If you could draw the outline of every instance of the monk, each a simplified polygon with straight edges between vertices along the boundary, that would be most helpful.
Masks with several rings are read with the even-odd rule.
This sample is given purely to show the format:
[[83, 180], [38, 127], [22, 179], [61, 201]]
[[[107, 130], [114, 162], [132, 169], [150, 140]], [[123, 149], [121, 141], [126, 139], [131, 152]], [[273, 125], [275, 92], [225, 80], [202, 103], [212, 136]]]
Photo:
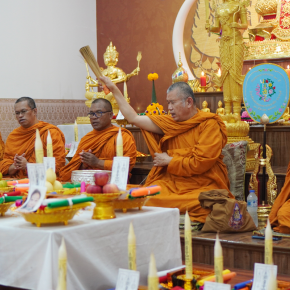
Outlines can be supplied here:
[[193, 92], [188, 84], [182, 82], [178, 82], [170, 86], [167, 92], [167, 96], [168, 110], [172, 116], [165, 115], [139, 116], [134, 110], [126, 101], [117, 87], [107, 77], [100, 78], [114, 95], [121, 111], [129, 123], [133, 124], [141, 128], [142, 132], [150, 151], [151, 155], [154, 156], [153, 167], [148, 176], [146, 181], [145, 186], [154, 185], [160, 185], [162, 188], [161, 194], [154, 197], [149, 200], [146, 205], [165, 207], [178, 208], [182, 214], [188, 211], [192, 221], [204, 223], [209, 210], [201, 208], [198, 198], [200, 192], [216, 189], [225, 189], [229, 190], [229, 183], [226, 166], [223, 162], [222, 149], [227, 144], [227, 137], [226, 128], [223, 122], [219, 116], [215, 114], [201, 111], [196, 108], [196, 103]]
[[290, 234], [290, 162], [289, 162], [286, 176], [284, 185], [280, 193], [275, 201], [270, 213], [269, 218], [271, 225], [274, 226], [274, 231], [287, 234]]
[[[112, 170], [113, 158], [116, 154], [116, 140], [119, 128], [111, 124], [111, 121], [113, 117], [113, 112], [111, 103], [108, 100], [100, 98], [93, 101], [88, 115], [92, 126], [93, 130], [84, 136], [79, 143], [77, 151], [71, 161], [61, 170], [60, 177], [61, 181], [70, 181], [72, 171], [82, 169], [91, 169]], [[137, 153], [134, 137], [128, 130], [122, 128], [123, 148], [123, 155], [130, 157], [130, 172], [135, 165]]]
[[6, 141], [4, 155], [3, 159], [0, 163], [0, 170], [3, 175], [8, 175], [11, 177], [22, 178], [27, 177], [27, 172], [26, 168], [27, 162], [32, 163], [36, 162], [35, 153], [35, 143], [36, 129], [39, 129], [41, 139], [43, 144], [44, 156], [46, 156], [46, 146], [48, 130], [50, 131], [53, 147], [53, 153], [56, 163], [56, 175], [65, 164], [65, 139], [63, 133], [55, 126], [37, 119], [37, 110], [35, 102], [31, 97], [21, 97], [15, 102], [14, 109], [16, 118], [20, 126], [12, 131], [9, 135]]
[[4, 153], [5, 145], [2, 139], [1, 132], [0, 135], [0, 161], [3, 160]]

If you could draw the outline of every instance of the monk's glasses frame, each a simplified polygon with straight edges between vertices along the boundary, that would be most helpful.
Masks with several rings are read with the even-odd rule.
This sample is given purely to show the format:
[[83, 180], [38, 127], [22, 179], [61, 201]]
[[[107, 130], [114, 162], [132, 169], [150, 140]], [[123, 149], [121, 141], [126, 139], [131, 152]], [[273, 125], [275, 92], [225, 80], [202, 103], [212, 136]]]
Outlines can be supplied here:
[[34, 107], [33, 109], [27, 110], [23, 110], [19, 112], [18, 111], [14, 112], [14, 115], [18, 117], [18, 116], [23, 115], [24, 115], [29, 111], [31, 111], [35, 109]]
[[105, 113], [111, 112], [113, 111], [104, 111], [106, 112], [100, 111], [96, 111], [98, 112], [90, 112], [88, 113], [88, 117], [91, 118], [95, 117], [98, 118], [103, 117], [101, 116]]

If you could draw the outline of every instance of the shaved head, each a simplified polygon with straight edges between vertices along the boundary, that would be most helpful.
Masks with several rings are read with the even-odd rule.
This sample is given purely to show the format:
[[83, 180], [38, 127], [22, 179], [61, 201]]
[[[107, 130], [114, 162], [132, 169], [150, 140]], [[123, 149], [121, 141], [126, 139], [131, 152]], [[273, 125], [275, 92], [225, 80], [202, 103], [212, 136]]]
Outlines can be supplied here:
[[32, 98], [25, 96], [23, 97], [22, 97], [16, 100], [15, 104], [20, 102], [27, 101], [28, 108], [29, 107], [32, 109], [36, 108], [36, 106], [35, 102]]
[[194, 105], [196, 105], [196, 100], [194, 96], [194, 94], [191, 88], [187, 83], [183, 82], [176, 82], [169, 87], [167, 91], [167, 94], [174, 90], [176, 90], [177, 96], [184, 99], [184, 100], [188, 98], [188, 97], [192, 98]]
[[106, 111], [113, 111], [111, 103], [107, 99], [101, 98], [97, 98], [99, 99], [95, 99], [92, 103], [93, 104], [97, 104], [101, 102], [102, 102], [104, 107]]

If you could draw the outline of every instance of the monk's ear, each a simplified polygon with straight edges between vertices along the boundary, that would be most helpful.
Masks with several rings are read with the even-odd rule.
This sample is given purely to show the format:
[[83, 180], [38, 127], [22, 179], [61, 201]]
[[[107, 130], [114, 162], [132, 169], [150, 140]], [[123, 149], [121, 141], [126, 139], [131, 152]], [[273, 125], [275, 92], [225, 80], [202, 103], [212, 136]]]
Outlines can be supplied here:
[[37, 114], [37, 108], [34, 108], [33, 110], [35, 114], [36, 116]]
[[110, 112], [110, 119], [112, 119], [114, 115], [114, 113], [112, 112]]
[[187, 100], [188, 107], [194, 107], [195, 105], [193, 99], [190, 97], [188, 97]]

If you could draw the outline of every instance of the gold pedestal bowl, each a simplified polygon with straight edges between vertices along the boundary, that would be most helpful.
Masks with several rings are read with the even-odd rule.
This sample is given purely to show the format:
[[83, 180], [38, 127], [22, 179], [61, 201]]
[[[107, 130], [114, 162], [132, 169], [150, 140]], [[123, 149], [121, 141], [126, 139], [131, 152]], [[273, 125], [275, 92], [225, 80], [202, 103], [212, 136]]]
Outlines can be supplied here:
[[1, 204], [0, 205], [0, 216], [4, 216], [5, 214], [12, 204], [16, 203], [14, 202], [9, 202]]
[[116, 217], [113, 204], [113, 201], [119, 197], [122, 193], [118, 193], [110, 193], [96, 194], [92, 194], [86, 193], [87, 196], [92, 197], [94, 198], [94, 202], [96, 203], [93, 214], [92, 219], [104, 220], [105, 219], [112, 219]]

